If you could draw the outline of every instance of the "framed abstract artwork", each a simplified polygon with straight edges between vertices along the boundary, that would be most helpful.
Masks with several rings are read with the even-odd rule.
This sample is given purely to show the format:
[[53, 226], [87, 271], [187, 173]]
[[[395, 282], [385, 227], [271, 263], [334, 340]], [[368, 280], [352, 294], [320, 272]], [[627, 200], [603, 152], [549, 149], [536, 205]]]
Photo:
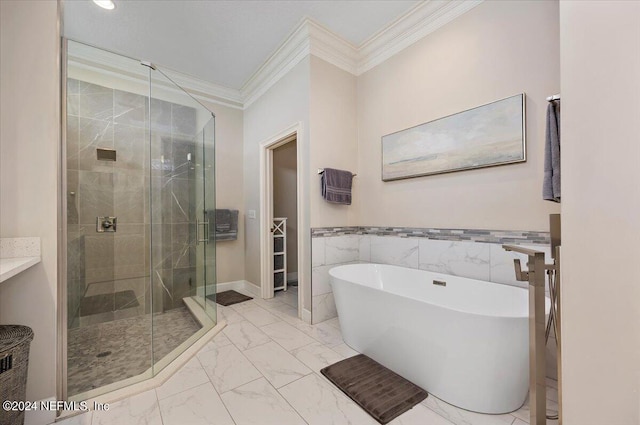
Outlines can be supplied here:
[[382, 137], [382, 180], [387, 181], [515, 163], [526, 161], [525, 120], [525, 94], [523, 93], [438, 119], [390, 134]]

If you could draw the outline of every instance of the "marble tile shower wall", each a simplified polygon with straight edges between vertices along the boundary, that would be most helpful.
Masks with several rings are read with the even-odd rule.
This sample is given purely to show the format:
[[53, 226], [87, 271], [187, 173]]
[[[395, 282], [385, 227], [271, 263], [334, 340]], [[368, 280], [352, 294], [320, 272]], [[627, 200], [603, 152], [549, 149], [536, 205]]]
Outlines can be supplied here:
[[[328, 274], [329, 269], [338, 265], [364, 262], [396, 265], [405, 267], [432, 271], [504, 284], [526, 287], [526, 283], [516, 281], [513, 265], [513, 259], [518, 258], [526, 265], [526, 257], [520, 254], [504, 251], [501, 246], [504, 243], [515, 243], [540, 249], [550, 258], [550, 249], [548, 243], [548, 235], [542, 232], [525, 232], [535, 234], [535, 238], [516, 237], [518, 232], [502, 232], [501, 236], [495, 232], [482, 234], [489, 242], [478, 242], [467, 240], [443, 240], [424, 237], [409, 237], [398, 229], [393, 235], [363, 234], [361, 228], [340, 228], [329, 232], [312, 229], [312, 321], [316, 323], [336, 317], [337, 313]], [[427, 229], [422, 229], [421, 234], [428, 235]], [[450, 231], [438, 233], [441, 237]]]
[[[68, 78], [67, 127], [68, 275], [69, 323], [75, 326], [100, 322], [142, 314], [150, 311], [149, 243], [154, 240], [153, 283], [164, 297], [155, 297], [158, 301], [154, 311], [176, 307], [185, 292], [191, 291], [190, 280], [194, 278], [195, 257], [189, 246], [195, 231], [195, 223], [190, 223], [193, 201], [193, 172], [187, 164], [186, 153], [195, 151], [196, 114], [193, 108], [153, 99], [150, 111], [147, 97]], [[100, 306], [100, 314], [90, 311], [82, 311], [82, 298], [113, 293], [132, 290], [137, 301], [118, 307], [114, 297], [104, 297], [102, 302], [113, 305]], [[116, 216], [118, 221], [116, 233], [96, 233], [96, 216]], [[97, 160], [96, 148], [115, 149], [117, 154], [116, 162]], [[94, 310], [96, 303], [86, 303]], [[153, 239], [149, 236], [153, 225]], [[150, 146], [148, 128], [152, 137]]]

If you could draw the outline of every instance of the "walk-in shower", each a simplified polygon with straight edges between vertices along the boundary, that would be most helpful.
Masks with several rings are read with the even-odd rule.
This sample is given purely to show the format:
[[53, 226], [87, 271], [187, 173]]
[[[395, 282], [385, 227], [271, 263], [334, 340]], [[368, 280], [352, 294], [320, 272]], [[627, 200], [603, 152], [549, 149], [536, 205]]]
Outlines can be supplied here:
[[215, 224], [214, 138], [215, 118], [211, 112], [173, 82], [172, 74], [147, 63], [121, 56], [69, 40], [65, 42], [66, 58], [64, 116], [66, 120], [63, 142], [63, 210], [66, 215], [63, 233], [66, 238], [66, 334], [66, 359], [63, 363], [66, 396], [71, 399], [85, 399], [153, 376], [216, 324], [215, 295]]

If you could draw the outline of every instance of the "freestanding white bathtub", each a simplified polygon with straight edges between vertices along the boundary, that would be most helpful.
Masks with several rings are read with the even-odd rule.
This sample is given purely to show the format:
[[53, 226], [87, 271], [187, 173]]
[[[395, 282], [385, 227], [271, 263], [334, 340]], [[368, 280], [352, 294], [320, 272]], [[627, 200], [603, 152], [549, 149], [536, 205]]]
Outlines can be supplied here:
[[[437, 273], [388, 265], [370, 264], [355, 264], [332, 268], [329, 272], [343, 337], [349, 346], [375, 360], [448, 403], [471, 411], [494, 414], [506, 413], [519, 409], [523, 404], [527, 395], [529, 378], [528, 293], [526, 289]], [[548, 315], [550, 303], [547, 299], [545, 311]]]

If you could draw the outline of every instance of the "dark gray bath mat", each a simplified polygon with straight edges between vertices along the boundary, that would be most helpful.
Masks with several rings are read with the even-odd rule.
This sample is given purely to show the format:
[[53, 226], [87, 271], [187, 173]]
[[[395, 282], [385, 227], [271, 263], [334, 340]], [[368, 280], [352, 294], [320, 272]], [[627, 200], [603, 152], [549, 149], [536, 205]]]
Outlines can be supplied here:
[[427, 392], [363, 354], [360, 354], [321, 369], [321, 373], [381, 424], [386, 424], [403, 413], [409, 410], [428, 396]]
[[85, 297], [80, 301], [80, 316], [84, 317], [86, 316], [114, 311], [126, 308], [138, 307], [140, 305], [133, 290], [126, 290], [113, 293], [96, 295]]
[[253, 298], [232, 290], [228, 290], [216, 294], [208, 295], [207, 298], [223, 306], [228, 306], [250, 300]]

